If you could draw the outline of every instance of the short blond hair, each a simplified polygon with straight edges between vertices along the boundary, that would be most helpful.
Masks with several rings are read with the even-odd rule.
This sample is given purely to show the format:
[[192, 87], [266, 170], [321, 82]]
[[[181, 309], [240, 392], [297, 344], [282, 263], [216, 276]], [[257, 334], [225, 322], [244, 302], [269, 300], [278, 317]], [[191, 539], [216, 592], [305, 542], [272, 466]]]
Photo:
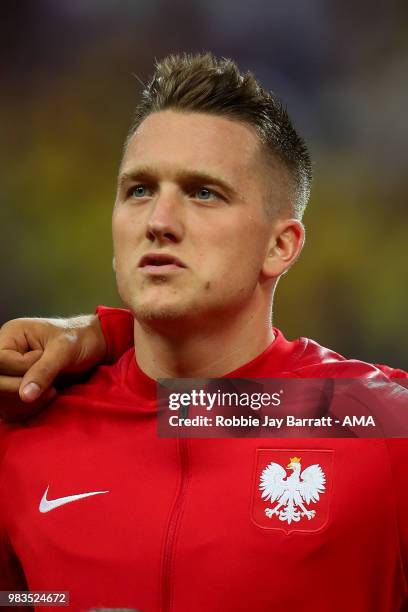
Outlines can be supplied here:
[[199, 112], [232, 118], [246, 123], [255, 128], [260, 140], [268, 152], [282, 161], [287, 168], [294, 182], [296, 195], [293, 205], [293, 214], [301, 220], [309, 198], [312, 178], [312, 166], [309, 152], [305, 142], [295, 129], [284, 106], [274, 94], [263, 89], [251, 72], [241, 74], [236, 64], [231, 59], [217, 58], [210, 53], [194, 55], [186, 54], [171, 55], [156, 63], [154, 75], [142, 91], [142, 99], [136, 109], [133, 123], [126, 142], [126, 145], [142, 121], [151, 113], [171, 109], [189, 112]]

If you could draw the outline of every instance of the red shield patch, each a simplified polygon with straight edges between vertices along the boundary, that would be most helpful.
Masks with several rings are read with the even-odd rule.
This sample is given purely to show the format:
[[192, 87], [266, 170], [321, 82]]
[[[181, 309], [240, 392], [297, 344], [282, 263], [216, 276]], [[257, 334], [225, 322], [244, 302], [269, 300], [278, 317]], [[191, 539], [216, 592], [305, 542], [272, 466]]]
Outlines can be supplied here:
[[328, 523], [332, 483], [332, 469], [333, 450], [289, 449], [257, 449], [252, 505], [252, 520], [260, 527], [267, 529], [274, 529], [283, 530], [286, 534], [296, 531], [314, 532], [324, 527]]

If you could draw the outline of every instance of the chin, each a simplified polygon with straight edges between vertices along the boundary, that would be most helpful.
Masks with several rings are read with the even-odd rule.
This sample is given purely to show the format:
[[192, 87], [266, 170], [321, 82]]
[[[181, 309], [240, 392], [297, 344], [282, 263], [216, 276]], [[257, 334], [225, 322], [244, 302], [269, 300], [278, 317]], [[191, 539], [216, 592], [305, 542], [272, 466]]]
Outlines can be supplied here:
[[165, 321], [176, 321], [188, 317], [192, 310], [185, 304], [178, 303], [162, 300], [154, 300], [156, 301], [143, 302], [135, 301], [130, 307], [136, 319], [141, 322], [150, 323]]
[[160, 282], [160, 277], [157, 277], [155, 285], [148, 287], [144, 286], [120, 287], [118, 283], [119, 294], [125, 306], [131, 310], [137, 320], [141, 322], [145, 322], [178, 318], [185, 312], [185, 306], [179, 293]]
[[173, 307], [169, 307], [158, 305], [152, 308], [148, 307], [140, 307], [133, 309], [134, 316], [137, 320], [147, 322], [161, 321], [165, 320], [169, 321], [171, 320], [180, 319], [184, 314], [178, 309]]

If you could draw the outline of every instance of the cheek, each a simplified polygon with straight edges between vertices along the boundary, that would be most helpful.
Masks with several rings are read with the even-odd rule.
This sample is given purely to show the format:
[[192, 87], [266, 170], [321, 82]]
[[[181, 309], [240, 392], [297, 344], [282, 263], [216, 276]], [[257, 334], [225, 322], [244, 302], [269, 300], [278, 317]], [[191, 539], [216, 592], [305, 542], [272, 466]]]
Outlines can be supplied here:
[[118, 210], [119, 209], [115, 208], [112, 215], [112, 236], [114, 248], [116, 252], [118, 245], [123, 241], [123, 233], [125, 225], [124, 223], [123, 216]]
[[236, 276], [246, 277], [252, 274], [261, 268], [267, 251], [268, 237], [264, 229], [253, 223], [248, 222], [246, 226], [241, 225], [233, 235], [220, 240], [219, 248], [223, 251], [224, 262]]
[[235, 239], [227, 240], [225, 238], [217, 244], [212, 246], [212, 253], [207, 253], [201, 260], [201, 266], [199, 266], [199, 274], [204, 281], [203, 286], [206, 293], [219, 292], [227, 296], [248, 291], [252, 291], [258, 280], [263, 260], [259, 253], [255, 253], [244, 240], [239, 240]]
[[137, 247], [138, 241], [135, 235], [135, 223], [130, 220], [128, 215], [118, 214], [114, 214], [112, 221], [113, 252], [115, 261], [115, 272], [117, 287], [122, 298], [126, 303], [127, 293], [127, 288], [134, 275], [134, 269], [137, 265], [138, 259], [138, 254]]
[[138, 229], [140, 225], [133, 216], [128, 214], [123, 210], [118, 209], [113, 211], [112, 222], [112, 229], [113, 247], [116, 258], [121, 254], [137, 246], [138, 236]]
[[265, 233], [259, 227], [249, 224], [246, 228], [242, 228], [238, 235], [234, 237], [233, 241], [225, 255], [225, 263], [227, 267], [225, 271], [225, 279], [226, 285], [233, 286], [242, 293], [253, 291], [260, 278], [261, 272], [267, 251], [267, 241]]

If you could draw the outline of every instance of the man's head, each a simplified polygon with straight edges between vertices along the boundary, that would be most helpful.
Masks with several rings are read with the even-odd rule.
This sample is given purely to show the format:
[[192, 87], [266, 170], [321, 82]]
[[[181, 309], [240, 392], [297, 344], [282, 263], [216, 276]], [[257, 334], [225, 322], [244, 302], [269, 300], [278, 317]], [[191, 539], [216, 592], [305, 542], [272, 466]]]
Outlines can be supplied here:
[[113, 232], [117, 279], [120, 295], [139, 320], [169, 326], [170, 320], [193, 324], [218, 319], [219, 323], [237, 313], [260, 311], [262, 317], [270, 308], [273, 289], [280, 275], [287, 270], [300, 252], [303, 242], [303, 227], [300, 221], [310, 185], [310, 161], [304, 144], [293, 128], [282, 106], [261, 88], [249, 73], [241, 77], [234, 63], [205, 55], [170, 57], [159, 64], [152, 80], [145, 90], [136, 113], [136, 120], [127, 141], [120, 171], [117, 198], [113, 215]]
[[309, 198], [312, 176], [311, 160], [306, 144], [296, 131], [282, 103], [271, 93], [264, 90], [251, 73], [241, 74], [233, 60], [216, 58], [210, 53], [200, 55], [182, 55], [170, 56], [158, 63], [153, 77], [142, 93], [142, 99], [136, 109], [134, 121], [126, 142], [126, 146], [141, 123], [149, 114], [170, 109], [185, 112], [198, 112], [233, 119], [253, 127], [262, 143], [265, 155], [270, 156], [272, 165], [278, 159], [282, 162], [288, 173], [293, 189], [291, 197], [292, 215], [301, 220]]

